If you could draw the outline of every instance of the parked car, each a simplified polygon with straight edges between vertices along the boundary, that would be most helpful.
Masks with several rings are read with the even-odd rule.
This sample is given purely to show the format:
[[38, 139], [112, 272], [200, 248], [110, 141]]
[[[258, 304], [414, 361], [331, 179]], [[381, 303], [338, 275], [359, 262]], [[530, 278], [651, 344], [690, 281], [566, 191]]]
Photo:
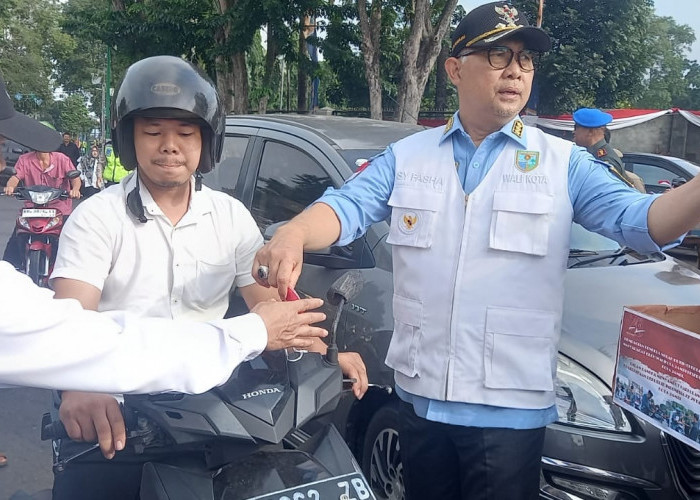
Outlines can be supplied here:
[[11, 140], [6, 139], [0, 148], [0, 153], [3, 157], [5, 161], [6, 167], [13, 167], [20, 155], [31, 151], [30, 149], [15, 142]]
[[[566, 291], [558, 367], [556, 397], [559, 420], [547, 428], [542, 468], [541, 499], [668, 499], [697, 498], [700, 493], [700, 454], [612, 403], [611, 387], [623, 305], [642, 304], [700, 304], [700, 274], [663, 253], [640, 255], [574, 224], [566, 280]], [[227, 118], [227, 135], [222, 163], [204, 178], [206, 184], [238, 198], [250, 209], [261, 230], [269, 237], [278, 223], [292, 218], [330, 186], [340, 186], [364, 160], [381, 151], [388, 144], [421, 128], [397, 123], [334, 117], [277, 115], [273, 116], [235, 116]], [[342, 349], [360, 352], [367, 366], [371, 387], [361, 402], [347, 393], [332, 418], [360, 462], [379, 499], [403, 499], [403, 476], [398, 445], [396, 396], [393, 392], [393, 373], [383, 362], [393, 330], [391, 250], [385, 239], [390, 229], [386, 220], [371, 226], [365, 235], [349, 245], [305, 254], [304, 268], [296, 289], [303, 295], [322, 296], [331, 282], [348, 269], [361, 269], [365, 283], [362, 293], [344, 308], [338, 342]], [[229, 313], [240, 312], [241, 300], [234, 299]]]
[[[675, 157], [643, 153], [624, 153], [623, 158], [625, 169], [634, 172], [644, 180], [645, 188], [648, 193], [661, 193], [683, 184], [691, 179], [700, 172], [700, 166], [687, 160]], [[696, 254], [696, 264], [700, 269], [700, 225], [689, 232], [678, 249], [670, 252], [675, 255], [684, 248], [693, 250]]]
[[622, 158], [625, 169], [638, 175], [643, 179], [647, 193], [662, 193], [671, 188], [682, 184], [691, 179], [700, 172], [700, 167], [694, 163], [677, 157], [659, 155], [647, 153], [639, 153], [632, 152], [628, 153], [624, 153]]

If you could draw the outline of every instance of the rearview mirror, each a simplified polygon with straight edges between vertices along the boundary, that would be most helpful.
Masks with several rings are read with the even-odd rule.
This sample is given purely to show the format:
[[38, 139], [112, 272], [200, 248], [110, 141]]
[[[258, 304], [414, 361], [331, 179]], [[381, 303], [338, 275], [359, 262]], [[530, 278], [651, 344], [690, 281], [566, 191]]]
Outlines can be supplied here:
[[74, 179], [80, 176], [80, 171], [76, 170], [71, 170], [66, 174], [69, 179]]

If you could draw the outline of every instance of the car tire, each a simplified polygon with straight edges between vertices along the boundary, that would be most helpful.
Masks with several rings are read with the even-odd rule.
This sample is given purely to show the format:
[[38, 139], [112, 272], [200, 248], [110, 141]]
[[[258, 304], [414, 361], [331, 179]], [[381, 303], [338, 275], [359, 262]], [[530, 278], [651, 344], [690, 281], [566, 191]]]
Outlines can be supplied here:
[[398, 406], [394, 403], [389, 403], [381, 407], [372, 415], [366, 431], [362, 450], [362, 467], [373, 491], [379, 500], [405, 500], [403, 469], [399, 452], [400, 450], [398, 438]]

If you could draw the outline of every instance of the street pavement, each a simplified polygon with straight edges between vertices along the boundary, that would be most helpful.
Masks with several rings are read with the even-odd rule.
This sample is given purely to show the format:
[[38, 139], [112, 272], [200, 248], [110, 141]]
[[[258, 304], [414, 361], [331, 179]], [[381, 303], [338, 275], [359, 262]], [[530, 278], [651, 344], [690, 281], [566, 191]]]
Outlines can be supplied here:
[[[0, 500], [6, 500], [19, 490], [32, 494], [51, 487], [53, 478], [51, 468], [51, 442], [41, 442], [40, 437], [40, 428], [41, 416], [49, 407], [51, 399], [50, 391], [44, 390], [20, 388], [22, 389], [0, 389], [0, 452], [8, 454], [9, 463], [6, 467], [0, 468]], [[11, 198], [0, 196], [0, 251], [4, 250], [5, 245], [12, 231], [21, 203]], [[0, 289], [2, 294], [12, 293], [11, 290]]]

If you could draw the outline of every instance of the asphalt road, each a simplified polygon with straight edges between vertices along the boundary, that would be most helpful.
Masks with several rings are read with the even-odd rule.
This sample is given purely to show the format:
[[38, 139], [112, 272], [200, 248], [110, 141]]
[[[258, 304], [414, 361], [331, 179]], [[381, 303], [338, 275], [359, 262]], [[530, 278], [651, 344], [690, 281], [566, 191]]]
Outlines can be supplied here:
[[[52, 486], [51, 457], [51, 442], [41, 442], [39, 436], [39, 431], [42, 414], [48, 409], [51, 397], [49, 391], [34, 389], [0, 389], [0, 451], [7, 454], [9, 458], [8, 466], [0, 469], [0, 500], [6, 500], [19, 490], [32, 494]], [[12, 231], [21, 202], [0, 195], [0, 251], [4, 250], [5, 245]], [[13, 291], [1, 289], [2, 295]]]

